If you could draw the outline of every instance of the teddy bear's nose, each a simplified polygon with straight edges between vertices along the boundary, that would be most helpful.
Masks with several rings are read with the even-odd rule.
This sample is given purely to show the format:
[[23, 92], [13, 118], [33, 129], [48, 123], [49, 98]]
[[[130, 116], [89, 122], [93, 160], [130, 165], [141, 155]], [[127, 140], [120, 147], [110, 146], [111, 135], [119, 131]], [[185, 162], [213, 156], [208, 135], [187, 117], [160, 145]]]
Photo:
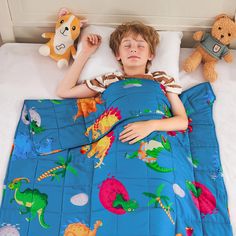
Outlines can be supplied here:
[[224, 38], [224, 35], [221, 35], [221, 38]]
[[68, 27], [64, 27], [66, 28], [64, 29], [68, 31], [69, 30]]

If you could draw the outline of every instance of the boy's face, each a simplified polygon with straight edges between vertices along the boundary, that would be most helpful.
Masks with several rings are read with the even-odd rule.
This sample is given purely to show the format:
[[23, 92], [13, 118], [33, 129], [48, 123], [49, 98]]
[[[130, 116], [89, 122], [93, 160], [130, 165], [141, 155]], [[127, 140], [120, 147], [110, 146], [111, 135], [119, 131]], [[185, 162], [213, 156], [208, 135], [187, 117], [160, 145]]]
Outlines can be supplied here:
[[119, 51], [116, 56], [116, 60], [121, 60], [123, 67], [138, 67], [142, 68], [142, 67], [146, 68], [147, 61], [153, 59], [153, 55], [151, 54], [150, 49], [148, 44], [143, 38], [141, 35], [135, 36], [133, 34], [129, 34], [123, 38], [119, 47]]

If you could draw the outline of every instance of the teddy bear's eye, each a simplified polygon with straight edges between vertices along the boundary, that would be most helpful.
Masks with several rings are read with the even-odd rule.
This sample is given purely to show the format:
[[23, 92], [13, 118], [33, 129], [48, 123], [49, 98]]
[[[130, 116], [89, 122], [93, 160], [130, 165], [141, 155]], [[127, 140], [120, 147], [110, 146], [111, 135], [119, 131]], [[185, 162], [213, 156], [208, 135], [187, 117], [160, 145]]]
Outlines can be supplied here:
[[75, 30], [77, 28], [74, 26], [73, 25], [72, 30]]
[[223, 28], [219, 27], [217, 28], [220, 30]]
[[64, 20], [61, 20], [60, 22], [61, 24], [64, 23]]
[[231, 33], [228, 33], [229, 38], [231, 35]]

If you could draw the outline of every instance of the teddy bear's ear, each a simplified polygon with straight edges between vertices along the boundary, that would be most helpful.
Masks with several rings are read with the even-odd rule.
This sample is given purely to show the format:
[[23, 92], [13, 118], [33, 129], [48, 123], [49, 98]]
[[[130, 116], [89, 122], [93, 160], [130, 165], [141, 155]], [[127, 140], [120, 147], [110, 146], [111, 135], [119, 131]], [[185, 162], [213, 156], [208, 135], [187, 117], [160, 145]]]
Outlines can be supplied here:
[[215, 18], [215, 20], [219, 20], [221, 18], [228, 18], [232, 20], [233, 19], [229, 18], [231, 17], [226, 14], [219, 14], [221, 15], [217, 15]]
[[66, 8], [61, 8], [58, 13], [58, 17], [60, 18], [60, 17], [70, 13], [70, 11]]

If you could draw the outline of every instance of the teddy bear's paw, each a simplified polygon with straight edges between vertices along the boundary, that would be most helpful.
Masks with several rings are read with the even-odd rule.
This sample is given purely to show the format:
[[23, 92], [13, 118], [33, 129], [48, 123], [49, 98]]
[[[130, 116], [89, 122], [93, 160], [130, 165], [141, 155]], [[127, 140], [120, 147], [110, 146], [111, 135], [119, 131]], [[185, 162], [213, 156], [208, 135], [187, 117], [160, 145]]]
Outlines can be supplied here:
[[204, 70], [203, 74], [204, 72], [204, 77], [207, 81], [212, 82], [216, 81], [217, 79], [217, 73], [215, 71], [211, 70], [212, 71], [208, 70]]
[[57, 64], [58, 68], [62, 69], [63, 68], [64, 68], [68, 66], [68, 61], [66, 59], [62, 59], [58, 61]]
[[49, 56], [50, 52], [50, 48], [46, 45], [42, 45], [39, 49], [39, 53], [44, 56]]
[[186, 72], [191, 72], [195, 70], [196, 68], [196, 67], [192, 62], [192, 61], [187, 59], [183, 65], [183, 70]]
[[204, 31], [198, 31], [193, 34], [193, 39], [196, 41], [200, 41], [201, 40], [204, 33], [202, 32]]
[[233, 61], [233, 57], [231, 53], [229, 53], [224, 56], [224, 60], [228, 63], [232, 63]]

